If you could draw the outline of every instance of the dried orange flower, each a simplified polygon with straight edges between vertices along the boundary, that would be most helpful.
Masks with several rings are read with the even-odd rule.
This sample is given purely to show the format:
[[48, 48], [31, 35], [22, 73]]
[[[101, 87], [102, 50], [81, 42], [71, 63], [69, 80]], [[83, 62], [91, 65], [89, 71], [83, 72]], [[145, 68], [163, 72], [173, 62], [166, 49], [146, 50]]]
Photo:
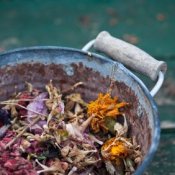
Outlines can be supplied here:
[[116, 97], [112, 98], [110, 94], [109, 93], [105, 94], [99, 93], [98, 97], [95, 101], [91, 101], [87, 106], [88, 110], [88, 116], [94, 116], [91, 122], [91, 127], [95, 133], [100, 131], [100, 129], [107, 130], [107, 129], [105, 126], [105, 118], [108, 117], [116, 118], [118, 114], [119, 115], [122, 113], [118, 110], [122, 107], [126, 106], [128, 104], [125, 102], [118, 102], [118, 98]]
[[112, 138], [106, 141], [103, 145], [101, 149], [102, 156], [106, 159], [110, 160], [114, 160], [118, 158], [125, 158], [130, 154], [131, 154], [132, 149], [132, 145], [129, 139], [121, 137], [122, 138]]

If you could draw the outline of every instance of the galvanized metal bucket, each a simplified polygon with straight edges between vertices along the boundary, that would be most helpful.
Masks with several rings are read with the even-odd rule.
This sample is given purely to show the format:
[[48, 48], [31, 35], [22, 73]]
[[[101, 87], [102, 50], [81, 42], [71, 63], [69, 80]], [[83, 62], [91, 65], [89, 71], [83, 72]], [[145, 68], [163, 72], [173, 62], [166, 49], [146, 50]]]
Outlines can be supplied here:
[[[101, 32], [96, 39], [91, 41], [81, 50], [70, 48], [48, 46], [44, 47], [35, 47], [23, 48], [5, 52], [0, 55], [0, 100], [10, 97], [8, 96], [15, 91], [20, 91], [24, 89], [24, 81], [31, 82], [36, 87], [40, 88], [51, 79], [62, 88], [78, 81], [83, 81], [87, 84], [85, 89], [79, 88], [78, 90], [87, 100], [91, 100], [96, 96], [98, 92], [106, 90], [109, 83], [109, 78], [111, 75], [111, 70], [115, 65], [114, 77], [116, 81], [116, 86], [114, 89], [114, 95], [117, 94], [123, 99], [133, 104], [133, 107], [128, 115], [128, 119], [131, 125], [131, 133], [137, 135], [137, 139], [143, 148], [142, 152], [144, 156], [143, 161], [137, 169], [135, 174], [142, 174], [150, 162], [158, 146], [160, 135], [160, 129], [158, 113], [155, 101], [154, 101], [153, 96], [159, 91], [164, 79], [164, 74], [166, 71], [166, 63], [156, 60], [146, 53], [133, 45], [112, 37], [108, 32]], [[159, 79], [158, 80], [154, 88], [149, 93], [149, 91], [142, 81], [129, 70], [122, 65], [124, 64], [148, 76], [153, 80]], [[93, 46], [98, 50], [106, 54], [108, 57], [103, 56], [87, 51]]]

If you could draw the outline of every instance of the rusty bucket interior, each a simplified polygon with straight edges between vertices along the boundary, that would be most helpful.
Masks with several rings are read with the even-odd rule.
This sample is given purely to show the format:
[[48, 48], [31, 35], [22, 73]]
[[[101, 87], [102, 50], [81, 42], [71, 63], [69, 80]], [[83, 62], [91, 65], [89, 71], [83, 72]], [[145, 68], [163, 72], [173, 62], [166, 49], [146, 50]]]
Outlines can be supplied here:
[[129, 136], [135, 136], [138, 143], [141, 147], [143, 158], [141, 165], [136, 170], [135, 174], [141, 174], [149, 164], [157, 148], [159, 140], [160, 132], [159, 120], [157, 114], [157, 108], [155, 103], [148, 90], [142, 82], [131, 72], [121, 64], [106, 57], [100, 55], [87, 53], [76, 49], [56, 47], [34, 47], [30, 48], [25, 48], [6, 52], [0, 55], [0, 101], [9, 98], [11, 94], [15, 91], [19, 92], [25, 89], [25, 81], [32, 83], [34, 87], [42, 89], [51, 79], [54, 84], [62, 89], [67, 88], [80, 81], [85, 82], [85, 85], [77, 88], [76, 91], [80, 93], [86, 102], [96, 99], [99, 92], [106, 93], [110, 83], [111, 70], [115, 64], [116, 68], [114, 74], [115, 82], [112, 91], [112, 96], [117, 96], [120, 100], [128, 102], [130, 106], [129, 110], [127, 110], [126, 115], [129, 125]]

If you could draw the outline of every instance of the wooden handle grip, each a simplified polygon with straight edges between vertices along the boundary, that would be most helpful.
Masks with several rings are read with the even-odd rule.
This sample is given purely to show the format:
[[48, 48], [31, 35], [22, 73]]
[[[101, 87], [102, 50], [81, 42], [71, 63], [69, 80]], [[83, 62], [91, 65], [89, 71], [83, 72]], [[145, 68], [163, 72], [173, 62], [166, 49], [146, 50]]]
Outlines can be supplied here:
[[97, 37], [94, 44], [95, 49], [96, 49], [104, 53], [114, 59], [122, 63], [130, 68], [135, 70], [149, 77], [153, 80], [154, 80], [158, 77], [159, 71], [161, 71], [165, 73], [167, 69], [167, 64], [163, 61], [159, 61], [155, 59], [151, 56], [142, 50], [135, 46], [119, 39], [112, 37], [108, 32], [104, 31], [97, 36]]

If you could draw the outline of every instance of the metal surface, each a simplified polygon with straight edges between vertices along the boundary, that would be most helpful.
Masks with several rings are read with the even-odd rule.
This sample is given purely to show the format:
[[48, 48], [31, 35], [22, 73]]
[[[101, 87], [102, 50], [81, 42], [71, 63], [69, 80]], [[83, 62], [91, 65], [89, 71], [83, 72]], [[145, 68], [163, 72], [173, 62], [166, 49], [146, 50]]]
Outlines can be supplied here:
[[164, 81], [164, 73], [160, 71], [158, 77], [158, 79], [154, 87], [153, 88], [150, 92], [150, 94], [154, 97], [160, 89]]
[[93, 53], [90, 55], [86, 52], [74, 49], [67, 48], [53, 47], [33, 47], [29, 48], [18, 49], [0, 54], [0, 63], [1, 67], [8, 65], [14, 65], [33, 61], [34, 62], [40, 62], [46, 64], [50, 64], [52, 63], [65, 65], [65, 70], [69, 76], [71, 72], [71, 63], [83, 63], [87, 67], [91, 68], [96, 71], [100, 72], [101, 75], [106, 76], [111, 76], [111, 69], [114, 64], [116, 64], [117, 68], [115, 73], [115, 77], [117, 81], [125, 83], [128, 87], [132, 89], [137, 97], [139, 101], [138, 109], [136, 109], [139, 117], [144, 109], [147, 113], [149, 124], [151, 131], [151, 144], [147, 154], [146, 155], [142, 164], [138, 168], [135, 173], [137, 175], [142, 174], [150, 162], [158, 146], [160, 134], [160, 128], [156, 105], [148, 90], [141, 80], [137, 78], [134, 74], [127, 69], [121, 64], [106, 57], [98, 55]]

